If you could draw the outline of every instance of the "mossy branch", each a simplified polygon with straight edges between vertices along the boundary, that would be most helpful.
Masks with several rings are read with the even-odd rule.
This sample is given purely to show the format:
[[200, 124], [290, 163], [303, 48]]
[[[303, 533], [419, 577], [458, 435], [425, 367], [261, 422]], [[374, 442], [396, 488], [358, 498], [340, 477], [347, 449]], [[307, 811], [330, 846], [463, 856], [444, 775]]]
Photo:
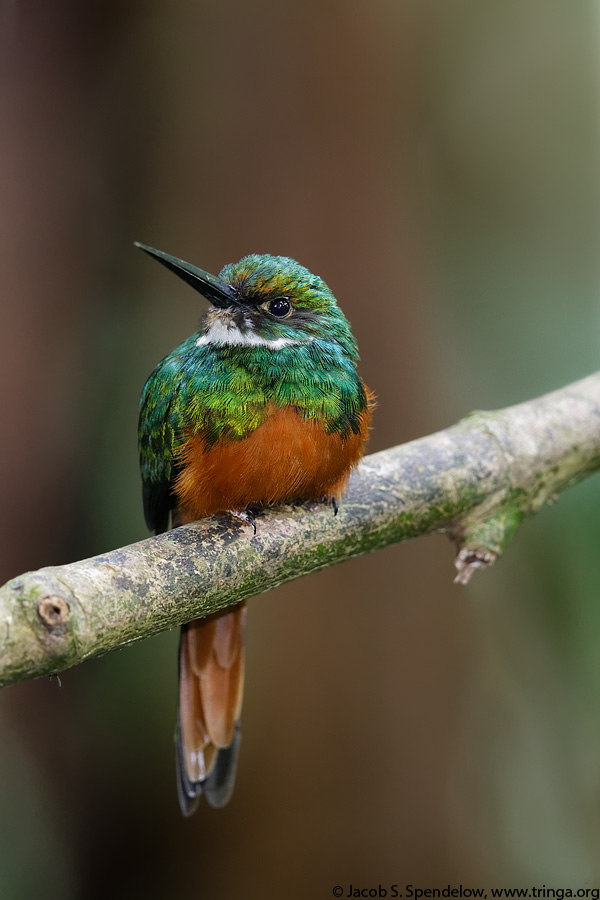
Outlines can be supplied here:
[[202, 521], [87, 560], [21, 575], [0, 588], [0, 685], [58, 671], [163, 630], [223, 608], [295, 578], [398, 541], [437, 531], [445, 532], [457, 543], [457, 581], [466, 582], [475, 568], [491, 564], [502, 552], [522, 520], [548, 502], [562, 489], [600, 466], [600, 377], [599, 373], [536, 400], [495, 412], [477, 412], [445, 431], [366, 457], [352, 478], [338, 516], [322, 504], [266, 510], [257, 520], [257, 533], [227, 515]]

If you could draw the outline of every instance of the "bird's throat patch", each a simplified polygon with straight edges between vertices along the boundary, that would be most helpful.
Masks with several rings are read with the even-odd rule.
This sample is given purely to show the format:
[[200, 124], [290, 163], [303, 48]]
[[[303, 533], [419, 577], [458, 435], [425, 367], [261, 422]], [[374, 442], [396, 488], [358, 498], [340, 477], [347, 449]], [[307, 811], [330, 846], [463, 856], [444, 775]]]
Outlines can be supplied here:
[[260, 346], [268, 347], [275, 350], [287, 346], [299, 345], [304, 342], [285, 337], [274, 339], [270, 339], [257, 334], [251, 321], [241, 311], [230, 309], [209, 309], [206, 318], [206, 331], [195, 341], [198, 347], [212, 344], [217, 345]]

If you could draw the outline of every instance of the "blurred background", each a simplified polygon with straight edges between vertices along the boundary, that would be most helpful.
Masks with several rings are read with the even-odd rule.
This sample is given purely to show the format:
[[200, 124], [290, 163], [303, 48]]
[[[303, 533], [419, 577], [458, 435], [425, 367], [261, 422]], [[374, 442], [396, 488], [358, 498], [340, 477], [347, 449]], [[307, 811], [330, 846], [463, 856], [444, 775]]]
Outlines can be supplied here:
[[[0, 160], [1, 582], [30, 568], [63, 563], [145, 538], [136, 449], [137, 403], [144, 380], [158, 361], [197, 326], [202, 299], [131, 246], [138, 239], [213, 271], [251, 251], [291, 255], [326, 279], [351, 321], [361, 349], [361, 373], [379, 399], [371, 447], [375, 451], [445, 427], [474, 409], [513, 405], [593, 372], [600, 349], [600, 137], [599, 4], [593, 0], [396, 0], [145, 2], [0, 0]], [[524, 525], [503, 559], [466, 589], [453, 585], [453, 548], [442, 536], [416, 540], [343, 565], [250, 600], [244, 736], [236, 789], [229, 807], [182, 820], [176, 802], [173, 755], [177, 635], [174, 631], [51, 678], [9, 687], [0, 694], [0, 898], [25, 898], [327, 898], [334, 886], [421, 885], [599, 887], [600, 878], [600, 484], [597, 476], [564, 493], [558, 504]]]

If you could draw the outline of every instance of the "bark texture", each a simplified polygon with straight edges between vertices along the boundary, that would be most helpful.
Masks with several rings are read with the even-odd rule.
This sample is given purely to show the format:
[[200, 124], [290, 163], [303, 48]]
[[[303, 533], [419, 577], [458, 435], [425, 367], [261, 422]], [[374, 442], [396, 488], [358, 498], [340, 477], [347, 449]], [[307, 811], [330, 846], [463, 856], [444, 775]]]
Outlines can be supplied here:
[[600, 466], [600, 377], [600, 372], [541, 398], [496, 412], [477, 412], [442, 432], [366, 457], [353, 476], [337, 517], [330, 508], [317, 504], [294, 508], [287, 506], [265, 511], [257, 519], [257, 532], [228, 515], [198, 522], [105, 554], [60, 567], [49, 567], [19, 576], [0, 588], [0, 685], [57, 672], [88, 659], [233, 604], [295, 578], [393, 543], [436, 531], [444, 531], [457, 543], [457, 580], [465, 583], [476, 568], [491, 564], [501, 554], [523, 518], [536, 512], [562, 489]]

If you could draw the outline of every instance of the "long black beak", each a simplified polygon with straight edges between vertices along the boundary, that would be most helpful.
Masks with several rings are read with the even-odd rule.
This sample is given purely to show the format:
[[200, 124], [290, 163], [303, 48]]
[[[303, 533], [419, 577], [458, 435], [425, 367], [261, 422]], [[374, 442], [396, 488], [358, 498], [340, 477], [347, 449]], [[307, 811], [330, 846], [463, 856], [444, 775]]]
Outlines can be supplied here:
[[134, 242], [134, 245], [156, 259], [194, 288], [215, 306], [223, 309], [239, 305], [239, 300], [233, 288], [226, 282], [182, 260], [138, 242]]

